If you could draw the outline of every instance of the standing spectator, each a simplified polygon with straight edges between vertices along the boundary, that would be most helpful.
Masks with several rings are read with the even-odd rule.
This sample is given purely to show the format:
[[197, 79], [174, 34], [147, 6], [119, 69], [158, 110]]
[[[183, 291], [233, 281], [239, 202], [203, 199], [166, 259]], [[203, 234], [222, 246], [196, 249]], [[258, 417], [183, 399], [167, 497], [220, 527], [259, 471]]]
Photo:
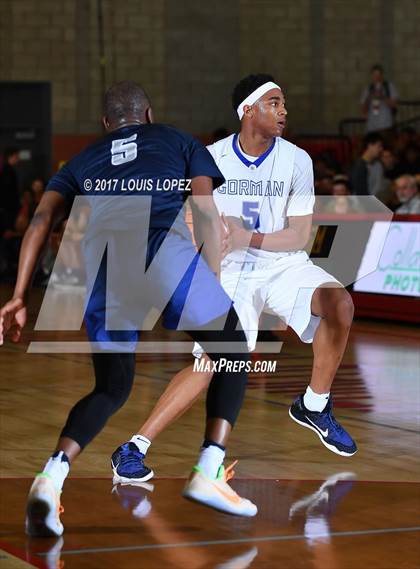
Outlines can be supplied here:
[[376, 64], [371, 69], [371, 82], [365, 89], [361, 97], [361, 102], [363, 114], [367, 118], [366, 129], [367, 133], [389, 129], [394, 125], [394, 117], [397, 107], [397, 92], [393, 84], [384, 78], [384, 72], [381, 65]]
[[374, 195], [385, 205], [393, 211], [397, 208], [399, 204], [393, 187], [395, 179], [402, 174], [401, 168], [396, 153], [390, 148], [385, 148], [383, 151], [380, 159], [383, 167], [383, 181], [381, 190]]
[[396, 210], [396, 214], [407, 214], [420, 215], [420, 197], [417, 185], [416, 180], [413, 176], [406, 174], [399, 177], [395, 182], [395, 191], [401, 205]]
[[397, 178], [402, 172], [398, 161], [398, 157], [392, 149], [386, 146], [383, 151], [380, 159], [382, 163], [383, 168], [383, 172], [385, 180], [385, 186], [387, 186]]
[[380, 160], [383, 150], [383, 141], [381, 135], [377, 133], [368, 133], [363, 140], [362, 154], [355, 162], [352, 167], [350, 174], [350, 184], [353, 194], [360, 195], [375, 195], [383, 189], [383, 167]]
[[19, 152], [17, 148], [7, 148], [4, 153], [4, 165], [0, 175], [0, 234], [7, 230], [14, 230], [16, 218], [20, 208], [20, 201], [17, 176], [15, 168], [19, 161]]

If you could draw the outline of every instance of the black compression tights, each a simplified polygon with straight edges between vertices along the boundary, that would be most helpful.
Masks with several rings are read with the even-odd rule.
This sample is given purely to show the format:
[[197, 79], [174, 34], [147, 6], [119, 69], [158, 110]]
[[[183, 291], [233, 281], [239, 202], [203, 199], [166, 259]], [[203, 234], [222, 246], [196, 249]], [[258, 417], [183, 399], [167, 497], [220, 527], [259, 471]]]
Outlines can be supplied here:
[[68, 437], [77, 442], [82, 449], [100, 432], [108, 420], [125, 402], [130, 394], [133, 383], [135, 368], [135, 354], [129, 353], [93, 353], [92, 357], [94, 366], [96, 382], [95, 387], [92, 392], [79, 401], [71, 410], [66, 423], [61, 434], [62, 437]]
[[[135, 354], [121, 353], [94, 353], [92, 357], [94, 366], [96, 382], [93, 390], [73, 407], [61, 434], [62, 437], [67, 437], [77, 442], [82, 449], [100, 432], [108, 420], [127, 400], [132, 388], [135, 370]], [[227, 320], [223, 331], [207, 330], [210, 326], [206, 324], [206, 330], [193, 331], [189, 333], [193, 339], [201, 344], [210, 358], [214, 361], [219, 361], [222, 357], [229, 362], [243, 362], [241, 371], [224, 371], [215, 373], [208, 390], [206, 407], [207, 406], [207, 418], [224, 418], [233, 426], [241, 408], [247, 381], [247, 374], [244, 367], [249, 360], [249, 356], [247, 352], [245, 335], [241, 328], [237, 330], [238, 319], [235, 311], [231, 309], [220, 321]], [[233, 342], [244, 353], [225, 353], [215, 352], [208, 342], [226, 343]]]

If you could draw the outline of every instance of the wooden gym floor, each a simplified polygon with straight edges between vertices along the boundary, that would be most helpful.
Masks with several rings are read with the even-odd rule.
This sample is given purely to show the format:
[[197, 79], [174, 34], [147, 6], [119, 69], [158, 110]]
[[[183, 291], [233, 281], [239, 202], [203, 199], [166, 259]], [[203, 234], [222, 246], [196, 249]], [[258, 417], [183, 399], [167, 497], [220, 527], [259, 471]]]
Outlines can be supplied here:
[[[341, 458], [325, 449], [314, 434], [296, 425], [287, 415], [289, 401], [306, 386], [311, 367], [311, 347], [298, 342], [290, 332], [278, 335], [284, 343], [275, 374], [251, 376], [243, 410], [228, 447], [228, 460], [239, 459], [233, 486], [259, 505], [259, 514], [252, 520], [231, 517], [187, 502], [180, 497], [183, 481], [194, 463], [202, 436], [204, 402], [199, 402], [155, 441], [147, 457], [157, 476], [144, 486], [112, 486], [109, 465], [110, 453], [139, 427], [173, 374], [192, 360], [188, 355], [139, 355], [135, 385], [131, 398], [75, 464], [63, 492], [65, 535], [59, 540], [26, 538], [23, 523], [26, 496], [33, 476], [49, 456], [70, 406], [91, 387], [92, 369], [88, 354], [26, 353], [30, 341], [58, 338], [58, 334], [33, 332], [33, 322], [39, 306], [38, 293], [33, 294], [29, 327], [21, 344], [0, 347], [0, 568], [4, 569], [34, 566], [51, 569], [64, 565], [66, 569], [210, 568], [227, 569], [239, 568], [394, 569], [418, 569], [420, 565], [420, 470], [418, 421], [420, 405], [418, 333], [413, 327], [389, 323], [355, 321], [349, 345], [333, 389], [336, 415], [356, 439], [360, 451], [352, 458]], [[10, 289], [0, 288], [0, 304], [8, 297]], [[62, 333], [60, 340], [71, 338]]]

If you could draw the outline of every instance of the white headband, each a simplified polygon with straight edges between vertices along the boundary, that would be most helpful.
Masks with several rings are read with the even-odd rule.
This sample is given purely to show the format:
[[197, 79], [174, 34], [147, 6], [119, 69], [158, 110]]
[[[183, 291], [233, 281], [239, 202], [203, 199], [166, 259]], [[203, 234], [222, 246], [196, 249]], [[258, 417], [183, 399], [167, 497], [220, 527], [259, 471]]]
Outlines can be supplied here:
[[267, 92], [272, 89], [276, 88], [281, 89], [278, 85], [273, 82], [269, 81], [259, 87], [244, 99], [237, 108], [237, 112], [240, 120], [241, 120], [244, 114], [244, 107], [253, 105], [253, 104]]

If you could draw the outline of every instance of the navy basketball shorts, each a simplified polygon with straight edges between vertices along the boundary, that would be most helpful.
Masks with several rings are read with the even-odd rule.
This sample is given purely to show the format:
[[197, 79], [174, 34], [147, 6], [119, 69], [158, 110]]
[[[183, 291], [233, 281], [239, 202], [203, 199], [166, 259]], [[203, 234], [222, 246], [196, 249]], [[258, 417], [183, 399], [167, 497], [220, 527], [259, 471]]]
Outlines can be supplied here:
[[97, 257], [98, 246], [103, 248], [103, 235], [91, 238], [84, 248], [88, 290], [85, 314], [85, 322], [89, 340], [98, 350], [123, 351], [134, 351], [139, 338], [143, 323], [153, 308], [163, 315], [163, 323], [166, 328], [174, 330], [192, 330], [200, 328], [226, 314], [232, 306], [232, 302], [207, 264], [189, 239], [175, 232], [161, 229], [150, 231], [145, 255], [146, 267], [139, 252], [143, 244], [133, 243], [133, 239], [123, 239], [120, 232], [117, 239], [111, 232], [106, 239], [106, 249], [98, 268], [98, 263], [89, 261]]

